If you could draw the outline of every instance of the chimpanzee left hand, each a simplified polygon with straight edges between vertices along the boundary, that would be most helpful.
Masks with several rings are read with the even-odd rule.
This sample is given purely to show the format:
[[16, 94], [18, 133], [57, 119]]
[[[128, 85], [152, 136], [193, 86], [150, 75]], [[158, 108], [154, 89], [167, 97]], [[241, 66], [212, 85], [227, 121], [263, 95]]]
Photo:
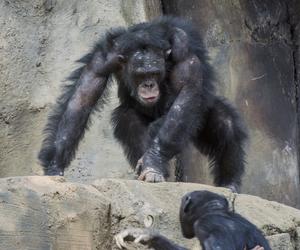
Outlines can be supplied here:
[[149, 245], [154, 238], [158, 233], [150, 229], [130, 228], [121, 232], [115, 236], [116, 243], [119, 248], [122, 249], [127, 248], [125, 241], [132, 241], [135, 243], [140, 243], [144, 245]]

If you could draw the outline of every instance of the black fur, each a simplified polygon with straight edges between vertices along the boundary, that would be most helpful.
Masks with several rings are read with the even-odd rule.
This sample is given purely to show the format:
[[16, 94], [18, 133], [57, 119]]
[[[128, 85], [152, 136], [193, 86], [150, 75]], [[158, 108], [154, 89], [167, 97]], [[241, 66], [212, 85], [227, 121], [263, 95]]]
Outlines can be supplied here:
[[[74, 155], [79, 142], [88, 126], [89, 116], [97, 106], [101, 107], [105, 102], [106, 87], [109, 76], [113, 73], [118, 83], [118, 96], [120, 100], [120, 106], [112, 113], [112, 121], [115, 137], [122, 145], [132, 167], [136, 166], [138, 160], [142, 157], [141, 175], [149, 168], [154, 170], [157, 175], [168, 176], [167, 167], [168, 161], [177, 154], [191, 140], [201, 152], [210, 157], [212, 161], [215, 184], [221, 186], [228, 186], [235, 190], [240, 186], [242, 175], [244, 171], [244, 144], [247, 134], [243, 125], [236, 111], [226, 100], [215, 95], [213, 83], [214, 73], [208, 62], [207, 52], [199, 35], [190, 23], [182, 19], [170, 17], [163, 17], [151, 22], [138, 24], [127, 29], [116, 29], [109, 32], [94, 48], [91, 53], [78, 61], [85, 65], [68, 77], [73, 82], [59, 99], [49, 119], [45, 130], [46, 134], [39, 157], [46, 174], [63, 174], [63, 170], [68, 166]], [[162, 59], [164, 63], [160, 70], [158, 83], [160, 93], [160, 97], [156, 104], [151, 106], [145, 106], [138, 101], [137, 86], [134, 76], [135, 67], [131, 62], [134, 52], [151, 50], [149, 62], [151, 66], [151, 57]], [[121, 66], [117, 63], [110, 66], [108, 57], [115, 52], [126, 60]], [[89, 94], [92, 101], [81, 104]], [[171, 49], [171, 55], [165, 57], [165, 52]], [[100, 81], [96, 88], [91, 82]], [[148, 80], [154, 76], [146, 72]], [[156, 179], [150, 179], [146, 177], [145, 181], [155, 181]], [[95, 98], [100, 99], [96, 103]]]
[[251, 249], [258, 245], [265, 248], [263, 250], [269, 250], [271, 249], [267, 241], [258, 228], [240, 215], [229, 210], [229, 206], [226, 198], [217, 194], [207, 191], [195, 191], [185, 195], [182, 199], [180, 211], [180, 221], [183, 235], [187, 238], [197, 237], [201, 244], [203, 250], [213, 249], [232, 250], [238, 250]]

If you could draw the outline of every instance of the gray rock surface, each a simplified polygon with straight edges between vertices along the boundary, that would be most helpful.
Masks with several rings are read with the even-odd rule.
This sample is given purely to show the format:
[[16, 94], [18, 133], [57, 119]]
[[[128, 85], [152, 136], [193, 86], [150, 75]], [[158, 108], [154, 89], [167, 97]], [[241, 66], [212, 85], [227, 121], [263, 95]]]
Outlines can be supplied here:
[[[60, 250], [116, 249], [113, 238], [115, 234], [128, 227], [142, 227], [146, 225], [155, 228], [171, 239], [192, 249], [200, 249], [198, 243], [194, 240], [184, 240], [181, 235], [178, 217], [179, 206], [182, 195], [189, 191], [205, 189], [222, 194], [229, 200], [231, 207], [257, 225], [267, 235], [274, 250], [300, 249], [298, 236], [300, 220], [300, 211], [290, 207], [249, 195], [235, 194], [226, 189], [197, 184], [179, 183], [166, 183], [152, 184], [136, 181], [112, 179], [101, 179], [94, 181], [91, 185], [67, 182], [61, 177], [43, 177], [34, 176], [30, 177], [0, 178], [0, 249], [11, 250], [19, 249], [42, 250]], [[132, 244], [130, 249], [141, 249], [140, 245], [136, 248]]]

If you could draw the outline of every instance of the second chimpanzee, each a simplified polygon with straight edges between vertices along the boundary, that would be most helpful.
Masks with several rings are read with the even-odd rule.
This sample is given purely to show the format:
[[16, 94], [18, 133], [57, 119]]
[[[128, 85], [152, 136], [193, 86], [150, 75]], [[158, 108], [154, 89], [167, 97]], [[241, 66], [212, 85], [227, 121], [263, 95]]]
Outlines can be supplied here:
[[126, 29], [116, 29], [111, 31], [95, 47], [91, 53], [78, 61], [84, 64], [80, 69], [73, 73], [69, 79], [75, 82], [66, 88], [49, 118], [45, 131], [46, 136], [39, 154], [39, 158], [47, 175], [63, 175], [64, 171], [74, 156], [80, 140], [84, 134], [84, 130], [88, 127], [90, 114], [96, 109], [102, 107], [105, 102], [108, 78], [113, 74], [117, 81], [120, 106], [115, 109], [112, 115], [112, 122], [114, 129], [114, 136], [121, 144], [132, 167], [137, 167], [139, 179], [151, 182], [164, 181], [168, 175], [167, 166], [170, 159], [181, 152], [183, 148], [188, 142], [192, 142], [200, 151], [212, 160], [214, 180], [216, 185], [229, 187], [234, 191], [239, 188], [244, 170], [244, 143], [247, 136], [243, 125], [235, 109], [223, 98], [215, 95], [213, 84], [213, 73], [208, 61], [206, 51], [198, 34], [189, 22], [176, 18], [164, 17], [151, 22], [139, 24]]
[[[268, 242], [257, 227], [241, 216], [229, 210], [228, 202], [225, 197], [219, 195], [208, 191], [195, 191], [185, 195], [182, 199], [180, 210], [180, 221], [182, 233], [184, 237], [190, 239], [194, 237], [198, 237], [203, 250], [271, 250]], [[158, 233], [150, 229], [136, 229], [134, 228], [125, 230], [116, 236], [116, 242], [120, 249], [126, 248], [125, 241], [133, 240], [137, 243], [141, 243], [150, 247], [156, 250], [187, 250], [185, 248], [175, 244]]]

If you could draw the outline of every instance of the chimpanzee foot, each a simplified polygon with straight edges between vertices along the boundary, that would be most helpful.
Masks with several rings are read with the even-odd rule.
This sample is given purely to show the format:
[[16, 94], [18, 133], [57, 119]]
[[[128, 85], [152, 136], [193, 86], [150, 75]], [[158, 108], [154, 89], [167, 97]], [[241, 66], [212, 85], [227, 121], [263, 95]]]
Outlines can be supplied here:
[[221, 186], [229, 189], [234, 193], [239, 193], [240, 192], [239, 187], [240, 186], [235, 183], [230, 183], [232, 184], [223, 185]]
[[153, 168], [147, 167], [141, 173], [138, 178], [138, 180], [142, 180], [142, 181], [155, 183], [156, 182], [164, 182], [165, 180], [165, 179], [162, 173], [157, 170]]
[[164, 182], [165, 180], [163, 173], [158, 169], [157, 168], [149, 167], [144, 167], [143, 158], [139, 159], [136, 166], [135, 171], [138, 176], [138, 180], [155, 183], [158, 182]]
[[50, 165], [45, 171], [45, 175], [50, 176], [64, 176], [64, 171], [56, 166], [57, 165]]
[[64, 172], [60, 169], [50, 169], [52, 170], [47, 170], [45, 173], [45, 175], [50, 176], [64, 176]]

